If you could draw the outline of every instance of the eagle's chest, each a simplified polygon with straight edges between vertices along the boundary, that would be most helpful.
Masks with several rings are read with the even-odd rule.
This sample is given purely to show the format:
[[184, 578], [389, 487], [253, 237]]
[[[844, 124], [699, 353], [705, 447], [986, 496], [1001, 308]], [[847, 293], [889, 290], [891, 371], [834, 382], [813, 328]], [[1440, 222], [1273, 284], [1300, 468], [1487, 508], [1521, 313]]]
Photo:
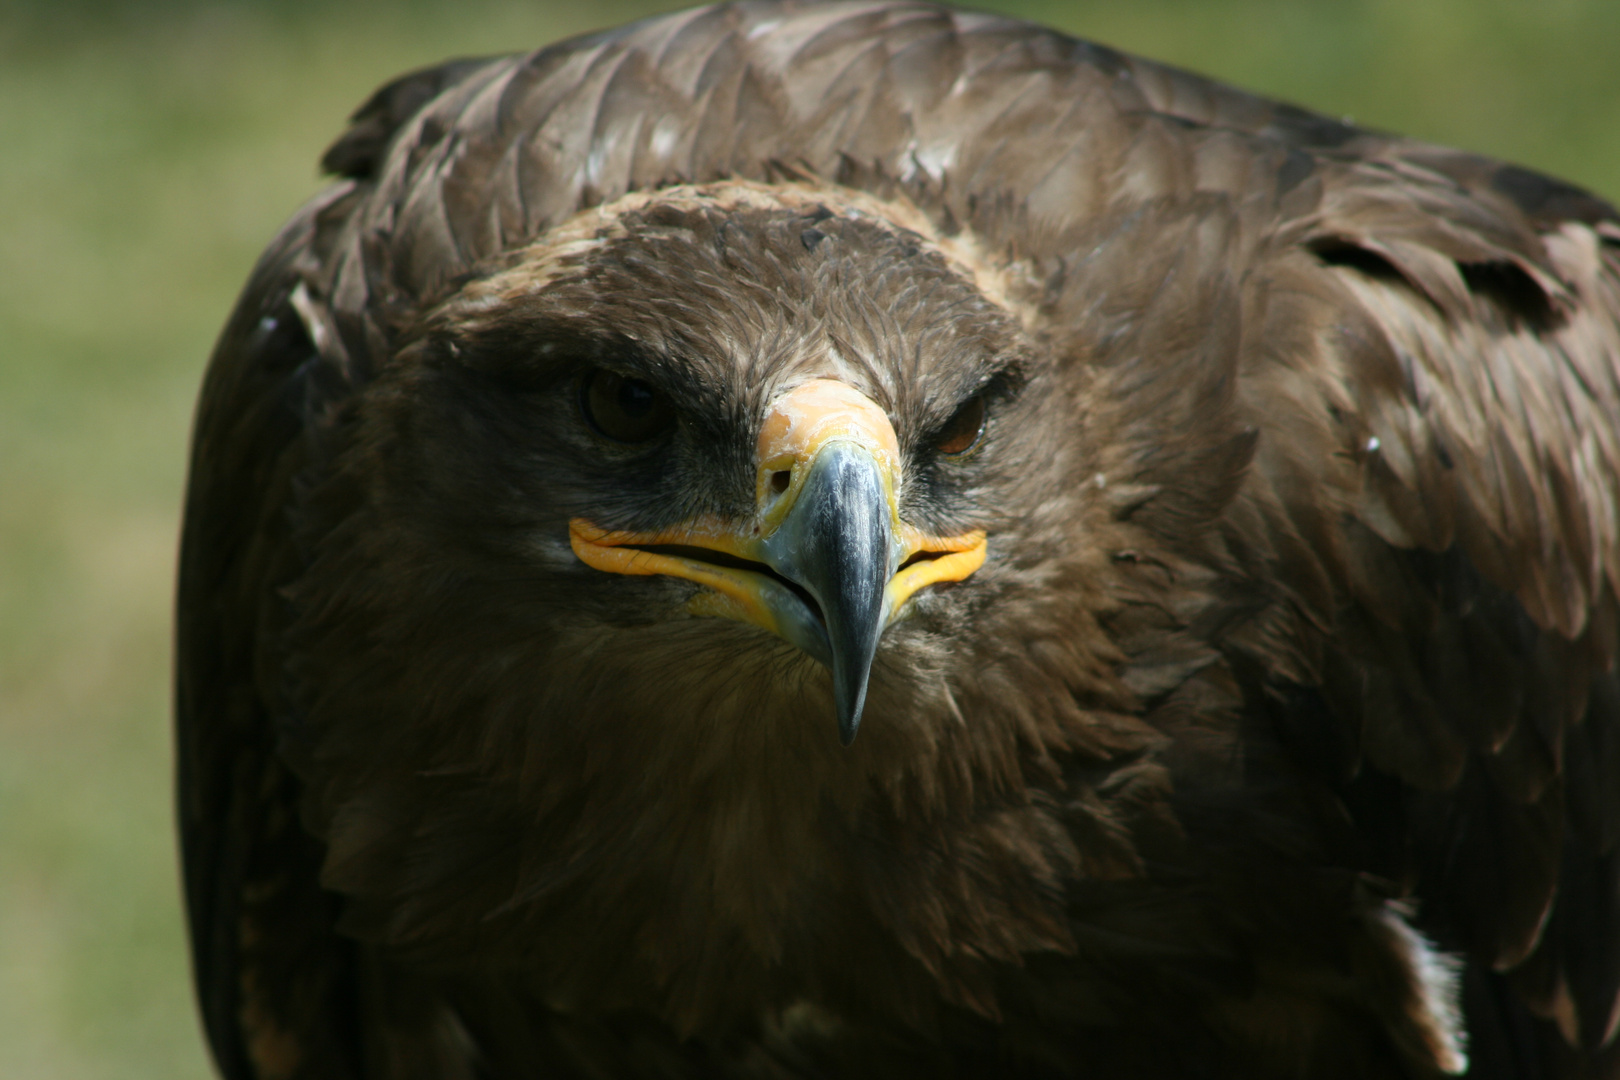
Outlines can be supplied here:
[[[805, 1000], [819, 1002], [828, 997], [829, 970], [845, 960], [850, 947], [881, 948], [885, 934], [864, 887], [859, 853], [847, 850], [848, 825], [835, 812], [758, 783], [716, 783], [705, 790], [649, 791], [619, 836], [599, 836], [576, 848], [560, 849], [557, 861], [532, 867], [534, 878], [571, 882], [536, 897], [524, 921], [533, 928], [522, 943], [524, 977], [550, 1010], [567, 1015], [600, 1015], [631, 1009], [659, 1015], [678, 1031], [711, 1034]], [[589, 851], [589, 873], [571, 864], [582, 850]]]
[[935, 1022], [942, 1008], [994, 1013], [994, 970], [1039, 955], [1069, 955], [1072, 950], [1059, 881], [1072, 853], [1040, 810], [1028, 806], [987, 812], [981, 821], [911, 822], [898, 821], [879, 793], [853, 810], [776, 783], [739, 782], [647, 796], [645, 811], [621, 840], [600, 839], [590, 845], [598, 860], [590, 877], [535, 903], [524, 979], [549, 1012], [583, 1018], [634, 1011], [658, 1017], [677, 1033], [707, 1037], [796, 1025], [810, 1015], [819, 1027], [881, 1018], [908, 1024]]

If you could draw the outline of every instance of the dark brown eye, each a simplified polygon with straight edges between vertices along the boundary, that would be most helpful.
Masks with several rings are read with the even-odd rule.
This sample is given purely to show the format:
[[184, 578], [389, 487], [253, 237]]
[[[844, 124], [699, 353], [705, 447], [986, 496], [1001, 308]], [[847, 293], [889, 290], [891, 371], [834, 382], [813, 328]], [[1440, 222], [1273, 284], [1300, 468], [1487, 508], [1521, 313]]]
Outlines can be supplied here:
[[665, 397], [647, 383], [598, 369], [587, 376], [582, 390], [581, 403], [587, 419], [599, 433], [617, 441], [629, 443], [647, 442], [667, 432], [675, 424], [675, 413]]
[[976, 395], [961, 406], [940, 431], [935, 446], [941, 452], [948, 455], [960, 455], [977, 445], [983, 433], [986, 416], [985, 402], [982, 395]]

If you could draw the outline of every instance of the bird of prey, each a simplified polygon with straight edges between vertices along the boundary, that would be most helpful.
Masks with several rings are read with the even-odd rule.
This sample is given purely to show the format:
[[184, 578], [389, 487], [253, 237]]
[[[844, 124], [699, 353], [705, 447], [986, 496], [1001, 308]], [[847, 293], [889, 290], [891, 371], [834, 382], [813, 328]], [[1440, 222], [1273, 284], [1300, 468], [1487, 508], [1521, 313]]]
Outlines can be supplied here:
[[1600, 198], [1522, 168], [1352, 126], [1016, 21], [915, 3], [760, 0], [661, 17], [530, 53], [421, 70], [380, 89], [323, 159], [335, 179], [271, 242], [217, 345], [197, 412], [178, 597], [178, 796], [195, 977], [212, 1053], [229, 1080], [574, 1077], [1602, 1078], [1620, 1074], [1620, 218]]

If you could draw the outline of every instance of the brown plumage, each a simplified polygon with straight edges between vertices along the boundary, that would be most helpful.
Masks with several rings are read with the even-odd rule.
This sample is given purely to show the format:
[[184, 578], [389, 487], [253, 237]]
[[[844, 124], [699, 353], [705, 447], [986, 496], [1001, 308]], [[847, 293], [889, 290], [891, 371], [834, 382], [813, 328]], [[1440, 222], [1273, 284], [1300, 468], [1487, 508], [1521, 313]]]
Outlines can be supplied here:
[[[811, 1076], [1394, 1077], [1619, 1077], [1620, 980], [1620, 219], [1600, 199], [1523, 169], [1346, 125], [1027, 25], [915, 4], [757, 3], [695, 10], [511, 58], [454, 63], [381, 89], [324, 159], [338, 179], [285, 228], [263, 257], [217, 347], [199, 406], [180, 574], [177, 693], [180, 814], [198, 989], [215, 1058], [227, 1077]], [[858, 434], [765, 461], [774, 424], [813, 390]], [[859, 561], [878, 591], [833, 578]], [[857, 491], [875, 532], [850, 531]]]

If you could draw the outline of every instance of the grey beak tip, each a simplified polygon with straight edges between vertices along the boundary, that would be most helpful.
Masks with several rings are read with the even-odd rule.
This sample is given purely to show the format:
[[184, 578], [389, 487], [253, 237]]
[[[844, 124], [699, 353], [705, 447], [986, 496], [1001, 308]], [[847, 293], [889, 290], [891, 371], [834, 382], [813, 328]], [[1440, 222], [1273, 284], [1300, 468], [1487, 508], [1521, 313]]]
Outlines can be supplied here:
[[839, 720], [839, 739], [842, 747], [847, 748], [852, 745], [858, 731], [861, 718], [858, 711], [852, 715], [848, 716], [840, 715]]
[[[870, 666], [870, 657], [861, 665], [855, 671], [835, 668], [834, 674], [836, 711], [838, 717], [840, 744], [847, 748], [853, 743], [861, 722], [868, 688], [868, 674]], [[851, 678], [857, 671], [859, 676]]]

